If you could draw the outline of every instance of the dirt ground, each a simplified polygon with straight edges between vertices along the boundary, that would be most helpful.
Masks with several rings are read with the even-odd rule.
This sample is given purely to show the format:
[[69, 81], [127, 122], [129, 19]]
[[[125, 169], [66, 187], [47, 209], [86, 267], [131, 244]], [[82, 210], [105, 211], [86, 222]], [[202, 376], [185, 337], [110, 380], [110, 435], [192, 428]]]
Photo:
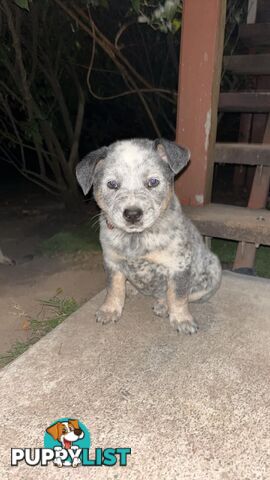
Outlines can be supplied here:
[[16, 263], [14, 266], [0, 265], [0, 355], [8, 351], [16, 341], [26, 341], [30, 337], [28, 318], [35, 318], [40, 314], [41, 308], [40, 299], [49, 299], [61, 290], [61, 297], [73, 297], [79, 304], [89, 299], [102, 289], [105, 284], [105, 279], [100, 252], [92, 252], [80, 254], [62, 255], [55, 257], [43, 256], [37, 253], [38, 248], [41, 242], [55, 233], [71, 226], [76, 222], [85, 220], [67, 214], [62, 205], [51, 201], [45, 197], [31, 195], [31, 197], [24, 197], [19, 199], [15, 196], [10, 200], [0, 201], [0, 246], [5, 254], [14, 259]]

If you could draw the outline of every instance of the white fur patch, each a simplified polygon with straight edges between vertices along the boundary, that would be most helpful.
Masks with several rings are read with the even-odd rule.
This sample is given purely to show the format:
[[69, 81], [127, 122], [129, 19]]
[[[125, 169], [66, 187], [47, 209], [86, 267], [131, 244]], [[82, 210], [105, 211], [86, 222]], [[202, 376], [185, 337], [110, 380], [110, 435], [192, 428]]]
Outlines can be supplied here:
[[134, 165], [138, 164], [138, 161], [142, 159], [141, 158], [144, 152], [142, 150], [139, 146], [129, 141], [124, 141], [116, 147], [115, 152], [120, 161], [124, 163], [129, 165], [131, 167]]

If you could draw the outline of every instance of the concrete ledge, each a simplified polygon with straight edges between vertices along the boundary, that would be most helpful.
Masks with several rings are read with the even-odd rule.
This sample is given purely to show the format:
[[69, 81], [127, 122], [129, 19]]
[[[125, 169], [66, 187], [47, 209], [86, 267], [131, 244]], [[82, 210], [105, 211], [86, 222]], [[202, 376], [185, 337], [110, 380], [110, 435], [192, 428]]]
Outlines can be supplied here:
[[[233, 274], [225, 274], [221, 289], [208, 303], [192, 305], [192, 310], [200, 326], [200, 332], [193, 336], [178, 335], [171, 331], [167, 322], [151, 315], [151, 300], [140, 296], [127, 302], [123, 319], [116, 325], [100, 326], [95, 323], [94, 312], [102, 301], [103, 291], [9, 366], [3, 369], [0, 376], [1, 435], [0, 450], [0, 480], [63, 479], [82, 479], [211, 480], [270, 479], [270, 387], [270, 281]], [[10, 447], [42, 447], [44, 431], [57, 418], [68, 416], [79, 419], [90, 429], [93, 447], [132, 447], [127, 467], [99, 468], [80, 467], [76, 469], [48, 467], [10, 467]]]

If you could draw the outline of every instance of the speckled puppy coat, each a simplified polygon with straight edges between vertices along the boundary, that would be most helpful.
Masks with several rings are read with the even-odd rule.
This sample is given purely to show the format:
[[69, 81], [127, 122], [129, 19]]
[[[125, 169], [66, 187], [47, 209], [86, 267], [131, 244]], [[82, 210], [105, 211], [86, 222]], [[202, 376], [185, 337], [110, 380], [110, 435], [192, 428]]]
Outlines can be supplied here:
[[195, 226], [183, 214], [178, 200], [174, 192], [174, 178], [187, 164], [190, 156], [189, 151], [169, 141], [161, 139], [153, 141], [145, 139], [132, 139], [118, 142], [90, 153], [78, 164], [76, 171], [77, 179], [86, 195], [94, 185], [94, 196], [101, 210], [100, 223], [100, 238], [103, 250], [105, 267], [107, 274], [107, 295], [104, 303], [96, 313], [97, 321], [104, 323], [117, 321], [121, 316], [124, 304], [126, 291], [126, 280], [136, 290], [155, 299], [154, 312], [160, 316], [169, 316], [170, 323], [178, 331], [194, 333], [198, 328], [188, 309], [188, 302], [206, 299], [219, 288], [221, 276], [221, 268], [217, 257], [208, 250]]

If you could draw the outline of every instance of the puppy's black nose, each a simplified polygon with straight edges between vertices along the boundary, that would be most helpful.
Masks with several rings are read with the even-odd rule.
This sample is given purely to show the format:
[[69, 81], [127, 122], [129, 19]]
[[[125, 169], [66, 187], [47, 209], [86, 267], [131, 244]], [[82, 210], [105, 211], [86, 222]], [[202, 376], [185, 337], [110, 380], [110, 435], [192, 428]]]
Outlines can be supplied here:
[[126, 221], [133, 224], [137, 222], [141, 219], [143, 215], [143, 211], [139, 208], [135, 207], [131, 208], [129, 208], [124, 210], [123, 215]]

